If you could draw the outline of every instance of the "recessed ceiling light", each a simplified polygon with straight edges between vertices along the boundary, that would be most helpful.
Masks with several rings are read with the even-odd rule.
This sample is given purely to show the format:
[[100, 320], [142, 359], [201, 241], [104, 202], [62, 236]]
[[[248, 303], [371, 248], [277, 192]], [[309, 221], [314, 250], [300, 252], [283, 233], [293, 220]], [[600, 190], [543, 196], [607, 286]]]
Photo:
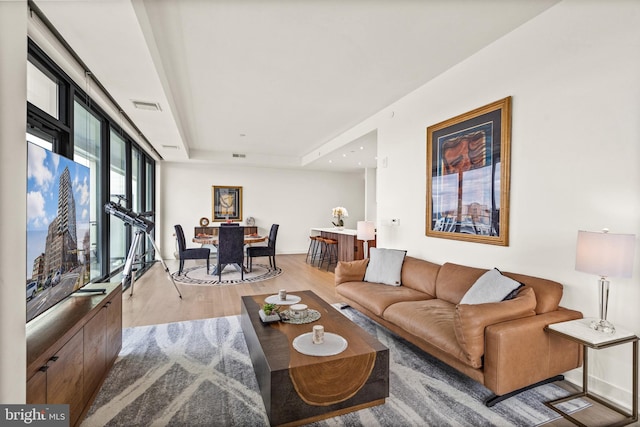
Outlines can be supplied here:
[[345, 153], [341, 156], [346, 157], [347, 157], [347, 154]]
[[329, 163], [333, 163], [333, 161], [331, 160], [329, 160]]
[[364, 146], [360, 146], [360, 150], [364, 150]]
[[142, 101], [132, 100], [132, 102], [135, 108], [144, 110], [153, 111], [162, 111], [162, 110], [159, 103], [150, 102]]

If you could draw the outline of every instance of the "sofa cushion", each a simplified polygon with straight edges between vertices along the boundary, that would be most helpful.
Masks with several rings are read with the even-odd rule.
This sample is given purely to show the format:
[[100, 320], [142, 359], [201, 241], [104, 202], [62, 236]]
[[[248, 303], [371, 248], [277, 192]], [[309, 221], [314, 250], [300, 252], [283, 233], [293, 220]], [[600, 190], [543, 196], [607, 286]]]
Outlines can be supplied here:
[[436, 282], [436, 297], [457, 305], [469, 289], [476, 281], [481, 276], [488, 270], [451, 263], [445, 263], [440, 267]]
[[363, 281], [367, 282], [380, 283], [393, 286], [401, 286], [401, 275], [402, 265], [407, 251], [402, 250], [379, 248], [370, 248], [370, 258]]
[[536, 299], [533, 288], [524, 286], [514, 299], [500, 302], [473, 305], [467, 304], [457, 304], [454, 319], [454, 329], [457, 340], [464, 353], [468, 363], [472, 366], [478, 368], [482, 366], [482, 358], [485, 348], [485, 342], [484, 331], [487, 326], [506, 321], [535, 315]]
[[427, 342], [441, 351], [468, 365], [467, 359], [456, 337], [454, 327], [455, 305], [440, 299], [430, 299], [432, 300], [399, 302], [388, 307], [384, 314], [384, 319], [392, 323], [413, 335]]
[[363, 260], [347, 261], [340, 261], [335, 269], [335, 275], [334, 280], [336, 285], [346, 282], [357, 281], [363, 281], [366, 270], [367, 265], [369, 260], [364, 258]]
[[522, 284], [510, 278], [505, 276], [496, 268], [488, 271], [481, 276], [464, 295], [459, 304], [479, 304], [497, 302], [507, 299], [511, 299], [517, 294], [512, 294], [514, 290], [518, 289]]
[[431, 296], [435, 297], [436, 293], [436, 280], [440, 265], [424, 260], [408, 256], [406, 256], [403, 263], [401, 277], [402, 285], [413, 289], [427, 293]]
[[414, 301], [430, 299], [431, 297], [424, 293], [402, 286], [398, 287], [385, 285], [377, 283], [359, 282], [347, 282], [336, 286], [337, 293], [358, 304], [370, 311], [376, 315], [382, 317], [383, 313], [390, 305], [403, 301]]
[[551, 280], [520, 274], [505, 272], [503, 274], [525, 285], [533, 288], [535, 293], [537, 303], [536, 306], [536, 314], [541, 314], [557, 310], [559, 306], [563, 293], [563, 288], [562, 284]]

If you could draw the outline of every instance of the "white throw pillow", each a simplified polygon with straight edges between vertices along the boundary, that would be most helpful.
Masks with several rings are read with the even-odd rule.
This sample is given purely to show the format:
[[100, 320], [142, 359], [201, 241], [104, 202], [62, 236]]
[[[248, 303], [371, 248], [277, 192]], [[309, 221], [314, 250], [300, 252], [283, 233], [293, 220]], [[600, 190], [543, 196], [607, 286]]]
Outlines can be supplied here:
[[366, 269], [364, 281], [369, 282], [380, 283], [393, 286], [401, 286], [401, 271], [403, 262], [406, 254], [406, 250], [401, 250], [378, 248], [371, 248], [369, 262]]
[[479, 304], [497, 302], [503, 301], [510, 294], [523, 285], [517, 281], [505, 276], [496, 268], [495, 268], [483, 274], [472, 286], [463, 297], [459, 304]]

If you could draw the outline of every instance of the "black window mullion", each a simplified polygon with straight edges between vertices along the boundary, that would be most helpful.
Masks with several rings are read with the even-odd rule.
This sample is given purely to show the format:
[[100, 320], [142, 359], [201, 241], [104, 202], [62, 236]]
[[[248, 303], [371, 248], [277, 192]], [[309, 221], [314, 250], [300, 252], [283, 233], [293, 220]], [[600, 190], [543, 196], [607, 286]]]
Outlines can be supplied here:
[[[101, 163], [103, 166], [101, 169], [101, 196], [100, 206], [104, 206], [110, 199], [110, 181], [109, 177], [110, 171], [110, 142], [108, 122], [103, 117], [101, 128]], [[110, 273], [109, 249], [110, 224], [109, 215], [101, 208], [101, 219], [103, 226], [101, 230], [100, 242], [103, 259], [101, 264], [102, 270], [101, 272], [103, 277], [108, 277]]]
[[[135, 212], [135, 207], [133, 206], [132, 171], [132, 146], [131, 142], [122, 131], [121, 129], [118, 129], [121, 136], [125, 142], [125, 191], [127, 202], [127, 207], [131, 210]], [[133, 237], [132, 226], [125, 227], [126, 232], [125, 243], [126, 248], [130, 248]]]

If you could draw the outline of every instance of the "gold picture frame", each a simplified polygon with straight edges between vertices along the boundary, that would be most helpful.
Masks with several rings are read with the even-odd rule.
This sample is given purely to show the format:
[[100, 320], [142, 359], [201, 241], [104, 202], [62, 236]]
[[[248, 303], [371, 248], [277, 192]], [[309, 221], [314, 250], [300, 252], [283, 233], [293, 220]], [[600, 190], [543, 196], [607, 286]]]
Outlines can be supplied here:
[[242, 187], [232, 186], [214, 186], [212, 188], [212, 218], [214, 222], [220, 222], [229, 220], [234, 221], [241, 221], [243, 217], [242, 210]]
[[511, 128], [511, 97], [507, 97], [440, 123], [427, 127], [427, 159], [426, 236], [508, 246], [509, 224], [510, 162]]

